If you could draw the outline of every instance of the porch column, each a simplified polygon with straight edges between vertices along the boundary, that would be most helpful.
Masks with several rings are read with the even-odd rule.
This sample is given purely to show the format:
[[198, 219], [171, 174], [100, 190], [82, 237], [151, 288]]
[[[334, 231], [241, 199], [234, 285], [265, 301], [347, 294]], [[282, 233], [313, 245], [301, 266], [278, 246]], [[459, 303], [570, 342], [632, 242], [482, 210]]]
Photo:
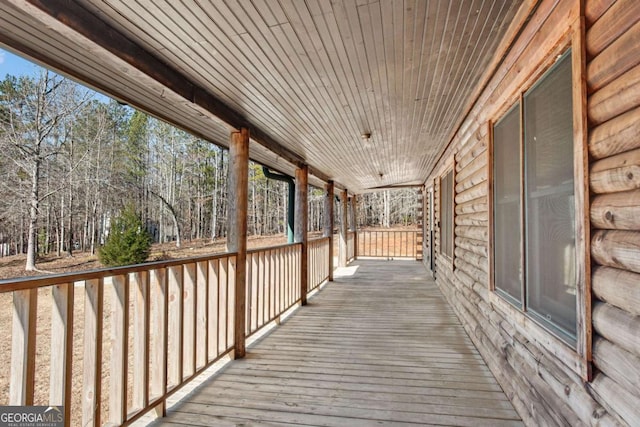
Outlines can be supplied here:
[[295, 214], [294, 241], [301, 244], [300, 275], [300, 286], [301, 304], [306, 306], [307, 302], [308, 276], [308, 186], [308, 166], [304, 165], [303, 167], [296, 169], [295, 177], [296, 181]]
[[248, 187], [249, 130], [244, 128], [239, 131], [232, 132], [229, 150], [228, 195], [228, 207], [227, 252], [237, 252], [235, 271], [234, 346], [234, 358], [243, 358], [246, 351], [245, 347], [246, 287], [246, 267], [247, 233]]
[[354, 238], [353, 242], [354, 246], [354, 260], [357, 259], [358, 253], [358, 240], [357, 207], [357, 198], [355, 194], [353, 194], [351, 200], [352, 205], [351, 216], [352, 230], [354, 234]]
[[346, 267], [347, 263], [347, 243], [348, 221], [348, 193], [346, 189], [341, 193], [341, 218], [340, 231], [339, 254], [339, 267]]
[[326, 187], [327, 191], [325, 196], [324, 217], [324, 237], [329, 237], [328, 264], [328, 280], [333, 282], [334, 258], [334, 249], [333, 251], [334, 241], [333, 233], [334, 227], [334, 185], [333, 181], [329, 181]]

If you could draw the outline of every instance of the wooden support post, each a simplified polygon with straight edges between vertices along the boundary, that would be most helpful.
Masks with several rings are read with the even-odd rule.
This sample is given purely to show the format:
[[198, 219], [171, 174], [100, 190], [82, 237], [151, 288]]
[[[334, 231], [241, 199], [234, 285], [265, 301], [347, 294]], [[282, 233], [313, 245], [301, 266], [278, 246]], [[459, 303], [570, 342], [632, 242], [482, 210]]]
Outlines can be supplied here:
[[351, 200], [352, 205], [351, 216], [352, 216], [351, 220], [352, 230], [354, 234], [353, 244], [355, 249], [353, 251], [354, 255], [354, 260], [357, 259], [358, 253], [358, 235], [357, 212], [357, 198], [355, 194], [353, 194]]
[[235, 289], [234, 296], [235, 300], [233, 321], [234, 329], [234, 358], [243, 358], [246, 351], [245, 347], [246, 283], [247, 220], [248, 196], [249, 130], [244, 128], [231, 134], [231, 139], [229, 148], [228, 211], [227, 252], [237, 252], [235, 271]]
[[300, 274], [300, 287], [301, 305], [307, 305], [308, 275], [308, 166], [304, 165], [303, 167], [297, 169], [295, 174], [296, 182], [295, 212], [294, 239], [296, 243], [301, 243]]
[[339, 261], [338, 265], [341, 267], [346, 267], [347, 263], [347, 243], [348, 221], [348, 193], [346, 189], [342, 192], [341, 203], [341, 218], [340, 231], [339, 254]]
[[327, 191], [325, 199], [325, 208], [324, 236], [329, 238], [328, 261], [328, 280], [333, 282], [334, 258], [334, 239], [333, 235], [334, 225], [334, 185], [333, 181], [329, 181], [327, 185]]

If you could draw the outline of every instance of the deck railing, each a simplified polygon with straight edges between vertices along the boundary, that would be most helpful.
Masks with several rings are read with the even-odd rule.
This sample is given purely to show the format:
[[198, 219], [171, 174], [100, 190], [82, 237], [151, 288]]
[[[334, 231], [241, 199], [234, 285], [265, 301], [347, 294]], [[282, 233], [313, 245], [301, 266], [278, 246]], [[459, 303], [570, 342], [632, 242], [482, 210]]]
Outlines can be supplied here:
[[[13, 306], [12, 334], [0, 339], [0, 345], [12, 351], [0, 352], [0, 364], [11, 368], [0, 371], [0, 405], [64, 405], [66, 425], [95, 426], [105, 424], [120, 425], [129, 424], [151, 410], [162, 416], [168, 398], [196, 376], [231, 351], [234, 345], [234, 326], [236, 253], [227, 253], [213, 256], [156, 262], [132, 266], [11, 280], [0, 280], [0, 303], [7, 308]], [[301, 247], [299, 243], [247, 251], [246, 336], [250, 336], [300, 301]], [[309, 292], [326, 281], [329, 275], [329, 238], [319, 238], [308, 242]]]
[[300, 267], [301, 245], [298, 243], [251, 250], [247, 252], [247, 286], [246, 299], [247, 314], [246, 323], [246, 335], [250, 336], [272, 321], [278, 319], [280, 315], [300, 301]]
[[0, 281], [0, 295], [6, 308], [13, 299], [13, 324], [11, 340], [11, 368], [9, 398], [2, 404], [21, 405], [64, 405], [67, 425], [93, 426], [106, 423], [118, 425], [129, 423], [153, 408], [163, 413], [166, 399], [190, 380], [230, 351], [233, 346], [233, 320], [236, 253], [68, 274]]
[[418, 230], [358, 230], [358, 257], [380, 257], [389, 259], [396, 258], [416, 258], [417, 252], [417, 238]]
[[308, 283], [309, 291], [315, 289], [323, 283], [329, 278], [329, 247], [330, 241], [329, 237], [313, 239], [308, 242], [308, 255], [309, 259], [308, 266], [308, 270], [309, 278]]
[[354, 231], [351, 231], [347, 232], [347, 262], [352, 262], [355, 258], [355, 252], [356, 248], [355, 247], [356, 234]]

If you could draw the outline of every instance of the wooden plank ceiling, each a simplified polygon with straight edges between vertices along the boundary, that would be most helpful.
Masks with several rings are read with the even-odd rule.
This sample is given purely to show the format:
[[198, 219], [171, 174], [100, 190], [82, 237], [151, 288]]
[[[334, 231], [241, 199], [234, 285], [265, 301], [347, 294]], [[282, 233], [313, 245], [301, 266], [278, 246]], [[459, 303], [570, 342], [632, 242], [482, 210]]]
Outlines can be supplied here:
[[[473, 91], [486, 73], [500, 40], [523, 1], [517, 0], [172, 0], [7, 0], [0, 3], [0, 42], [5, 46], [225, 147], [230, 129], [246, 124], [252, 129], [251, 158], [290, 175], [301, 161], [309, 164], [317, 185], [321, 179], [333, 179], [341, 187], [357, 193], [378, 187], [422, 184], [461, 121]], [[371, 139], [361, 139], [362, 133], [371, 133]]]

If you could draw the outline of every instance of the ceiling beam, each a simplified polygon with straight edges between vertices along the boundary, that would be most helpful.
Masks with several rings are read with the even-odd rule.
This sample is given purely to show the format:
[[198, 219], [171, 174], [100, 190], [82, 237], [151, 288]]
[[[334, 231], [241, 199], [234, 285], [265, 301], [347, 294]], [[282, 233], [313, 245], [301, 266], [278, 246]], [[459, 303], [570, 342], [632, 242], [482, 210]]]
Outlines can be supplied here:
[[[76, 2], [71, 0], [26, 0], [26, 1], [103, 48], [122, 60], [138, 69], [175, 93], [202, 108], [235, 129], [247, 128], [253, 140], [299, 168], [307, 164], [303, 157], [284, 146], [254, 124], [241, 113], [232, 108], [217, 97], [159, 59], [132, 40], [113, 28]], [[29, 49], [24, 49], [19, 43], [13, 43], [13, 47], [74, 77], [86, 81], [86, 77], [74, 71], [71, 67], [53, 62], [51, 58]], [[331, 178], [315, 167], [310, 167], [310, 173], [326, 182]], [[113, 93], [110, 89], [95, 81], [86, 82], [107, 93]], [[112, 94], [136, 107], [139, 103], [122, 94]], [[170, 118], [159, 116], [169, 122], [176, 123]], [[177, 124], [184, 129], [185, 124]], [[141, 109], [148, 110], [148, 106]]]

